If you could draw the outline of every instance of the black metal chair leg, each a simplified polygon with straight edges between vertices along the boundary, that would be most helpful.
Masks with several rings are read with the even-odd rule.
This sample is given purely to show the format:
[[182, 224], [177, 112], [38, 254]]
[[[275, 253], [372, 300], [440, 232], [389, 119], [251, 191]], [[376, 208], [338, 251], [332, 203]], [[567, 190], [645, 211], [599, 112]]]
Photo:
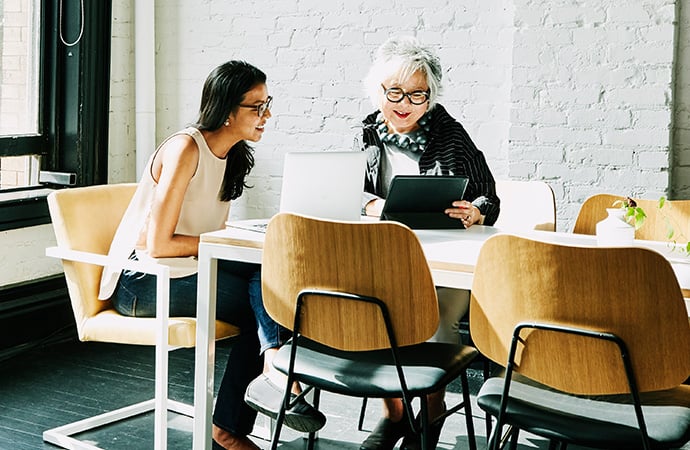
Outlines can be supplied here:
[[469, 445], [470, 450], [475, 450], [477, 449], [475, 432], [474, 427], [472, 411], [471, 406], [471, 399], [469, 389], [469, 384], [466, 370], [461, 375], [461, 385], [463, 393], [464, 413], [465, 413], [466, 423]]
[[365, 417], [366, 410], [368, 398], [367, 397], [363, 397], [360, 411], [357, 430], [360, 431], [364, 431], [363, 428], [363, 424]]
[[276, 450], [278, 445], [283, 424], [285, 417], [285, 408], [281, 405], [276, 421], [274, 425], [274, 430], [273, 435], [271, 441], [271, 447], [270, 445], [271, 450]]
[[517, 450], [519, 434], [520, 430], [517, 428], [513, 427], [511, 430], [511, 434], [508, 448], [511, 450]]
[[[491, 374], [491, 366], [490, 368], [491, 363], [489, 359], [484, 358], [483, 365], [483, 380], [485, 381], [489, 379]], [[492, 417], [487, 411], [485, 414], [485, 422], [487, 440], [491, 436], [492, 428]]]
[[422, 449], [428, 449], [429, 424], [428, 411], [428, 404], [426, 395], [425, 396], [420, 397], [420, 410], [419, 414], [420, 422], [420, 441]]
[[487, 447], [489, 450], [493, 450], [501, 447], [496, 447], [496, 440], [500, 441], [501, 436], [498, 434], [500, 433], [498, 427], [497, 427], [493, 429], [491, 434], [487, 436]]
[[[308, 437], [307, 450], [314, 450], [315, 443], [317, 438], [317, 431], [308, 433]], [[321, 390], [314, 388], [313, 393], [313, 405], [315, 409], [319, 410], [320, 402], [320, 398]]]

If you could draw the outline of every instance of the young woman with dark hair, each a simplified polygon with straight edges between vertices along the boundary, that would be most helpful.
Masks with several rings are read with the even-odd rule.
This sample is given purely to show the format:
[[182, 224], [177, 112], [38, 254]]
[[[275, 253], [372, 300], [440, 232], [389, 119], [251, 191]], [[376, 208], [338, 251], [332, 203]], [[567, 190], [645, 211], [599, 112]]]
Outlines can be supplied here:
[[[197, 257], [200, 234], [223, 228], [228, 216], [231, 200], [237, 199], [247, 186], [246, 179], [254, 165], [253, 149], [247, 142], [259, 142], [270, 114], [272, 99], [268, 94], [265, 73], [244, 61], [229, 61], [215, 68], [205, 81], [197, 123], [169, 136], [152, 155], [113, 242], [111, 251], [141, 260], [151, 260], [170, 266], [170, 316], [175, 317], [196, 317]], [[245, 403], [244, 396], [250, 381], [271, 370], [270, 357], [284, 341], [287, 333], [267, 315], [263, 306], [259, 265], [229, 261], [218, 261], [217, 319], [239, 326], [241, 332], [232, 345], [226, 369], [220, 385], [213, 417], [214, 448], [237, 449], [259, 449], [247, 436], [254, 426], [256, 411]], [[124, 316], [155, 317], [156, 276], [117, 270], [104, 270], [100, 298], [111, 299], [116, 309]], [[326, 419], [305, 402], [297, 415], [313, 427], [321, 427]], [[264, 355], [267, 363], [262, 366]]]

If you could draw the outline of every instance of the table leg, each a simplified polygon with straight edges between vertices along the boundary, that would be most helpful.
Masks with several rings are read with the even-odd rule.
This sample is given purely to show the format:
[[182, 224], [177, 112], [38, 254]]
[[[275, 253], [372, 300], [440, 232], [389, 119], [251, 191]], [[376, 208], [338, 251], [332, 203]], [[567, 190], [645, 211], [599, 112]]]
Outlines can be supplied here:
[[215, 348], [215, 329], [217, 278], [217, 260], [204, 246], [200, 246], [198, 258], [197, 319], [195, 361], [194, 406], [193, 450], [211, 450], [212, 413], [214, 388]]

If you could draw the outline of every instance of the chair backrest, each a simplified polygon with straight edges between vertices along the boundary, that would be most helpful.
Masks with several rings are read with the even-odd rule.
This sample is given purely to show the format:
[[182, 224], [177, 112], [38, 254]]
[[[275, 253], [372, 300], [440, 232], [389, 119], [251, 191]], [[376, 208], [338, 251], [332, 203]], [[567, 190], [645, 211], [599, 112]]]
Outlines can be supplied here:
[[607, 217], [607, 208], [612, 208], [614, 203], [618, 200], [625, 200], [622, 196], [605, 193], [593, 195], [586, 199], [581, 206], [573, 229], [573, 233], [591, 235], [596, 235], [596, 224]]
[[[101, 185], [53, 191], [48, 197], [48, 205], [58, 246], [64, 248], [106, 255], [114, 235], [128, 205], [136, 189], [136, 183]], [[100, 278], [103, 268], [95, 265], [63, 260], [63, 266], [78, 332], [82, 338], [82, 327], [86, 320], [111, 306], [109, 301], [102, 301], [97, 299], [100, 283]]]
[[[416, 235], [404, 225], [393, 222], [341, 222], [316, 219], [288, 213], [279, 213], [270, 221], [265, 237], [262, 265], [262, 289], [265, 308], [273, 319], [289, 329], [293, 328], [296, 300], [299, 292], [305, 289], [321, 289], [375, 297], [385, 302], [389, 309], [398, 345], [409, 345], [425, 341], [432, 336], [438, 325], [439, 316], [436, 292], [427, 261]], [[311, 339], [342, 350], [362, 350], [388, 348], [390, 344], [380, 314], [370, 304], [327, 298], [309, 299], [300, 329], [303, 335]]]
[[528, 230], [556, 231], [556, 212], [555, 197], [553, 191], [549, 185], [542, 181], [496, 180], [496, 187], [497, 194], [500, 200], [500, 214], [494, 226], [507, 230], [523, 231]]
[[673, 229], [674, 233], [673, 239], [684, 243], [690, 241], [690, 200], [666, 200], [664, 206], [659, 208], [659, 200], [643, 199], [635, 199], [639, 207], [643, 208], [647, 217], [643, 225], [636, 232], [635, 237], [638, 239], [660, 241], [668, 241], [669, 226]]
[[[686, 309], [673, 269], [663, 256], [651, 250], [640, 248], [575, 247], [537, 241], [510, 235], [497, 235], [487, 240], [480, 251], [471, 292], [470, 321], [471, 334], [478, 350], [496, 363], [505, 366], [514, 328], [521, 323], [547, 323], [613, 333], [623, 339], [628, 348], [640, 391], [667, 389], [681, 384], [690, 375], [690, 326]], [[528, 377], [554, 388], [577, 394], [609, 394], [630, 392], [618, 349], [610, 343], [562, 333], [531, 331], [521, 344], [516, 370]]]
[[[635, 199], [636, 204], [643, 209], [646, 215], [645, 223], [635, 232], [635, 238], [641, 240], [668, 241], [669, 226], [674, 230], [674, 239], [680, 242], [686, 242], [690, 240], [690, 200], [666, 200], [663, 208], [659, 208], [659, 201], [650, 199]], [[606, 209], [614, 207], [614, 203], [619, 200], [624, 200], [624, 197], [611, 194], [596, 194], [586, 199], [581, 207], [573, 229], [573, 233], [596, 235], [596, 224], [607, 217]]]

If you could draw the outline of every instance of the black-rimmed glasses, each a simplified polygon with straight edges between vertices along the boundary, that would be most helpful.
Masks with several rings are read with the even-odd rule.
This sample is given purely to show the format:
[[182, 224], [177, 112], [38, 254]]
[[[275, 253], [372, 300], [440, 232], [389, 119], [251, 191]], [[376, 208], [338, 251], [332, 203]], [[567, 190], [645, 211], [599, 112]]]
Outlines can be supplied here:
[[394, 87], [390, 88], [386, 88], [382, 85], [380, 86], [384, 89], [384, 93], [388, 101], [394, 103], [400, 103], [406, 96], [412, 105], [420, 105], [428, 101], [430, 94], [430, 90], [423, 91], [419, 90], [411, 92], [406, 92], [400, 88]]
[[268, 96], [267, 100], [262, 103], [254, 105], [249, 105], [239, 104], [238, 107], [249, 108], [254, 109], [257, 113], [259, 117], [263, 117], [266, 111], [270, 109], [272, 104], [273, 98], [272, 96]]

